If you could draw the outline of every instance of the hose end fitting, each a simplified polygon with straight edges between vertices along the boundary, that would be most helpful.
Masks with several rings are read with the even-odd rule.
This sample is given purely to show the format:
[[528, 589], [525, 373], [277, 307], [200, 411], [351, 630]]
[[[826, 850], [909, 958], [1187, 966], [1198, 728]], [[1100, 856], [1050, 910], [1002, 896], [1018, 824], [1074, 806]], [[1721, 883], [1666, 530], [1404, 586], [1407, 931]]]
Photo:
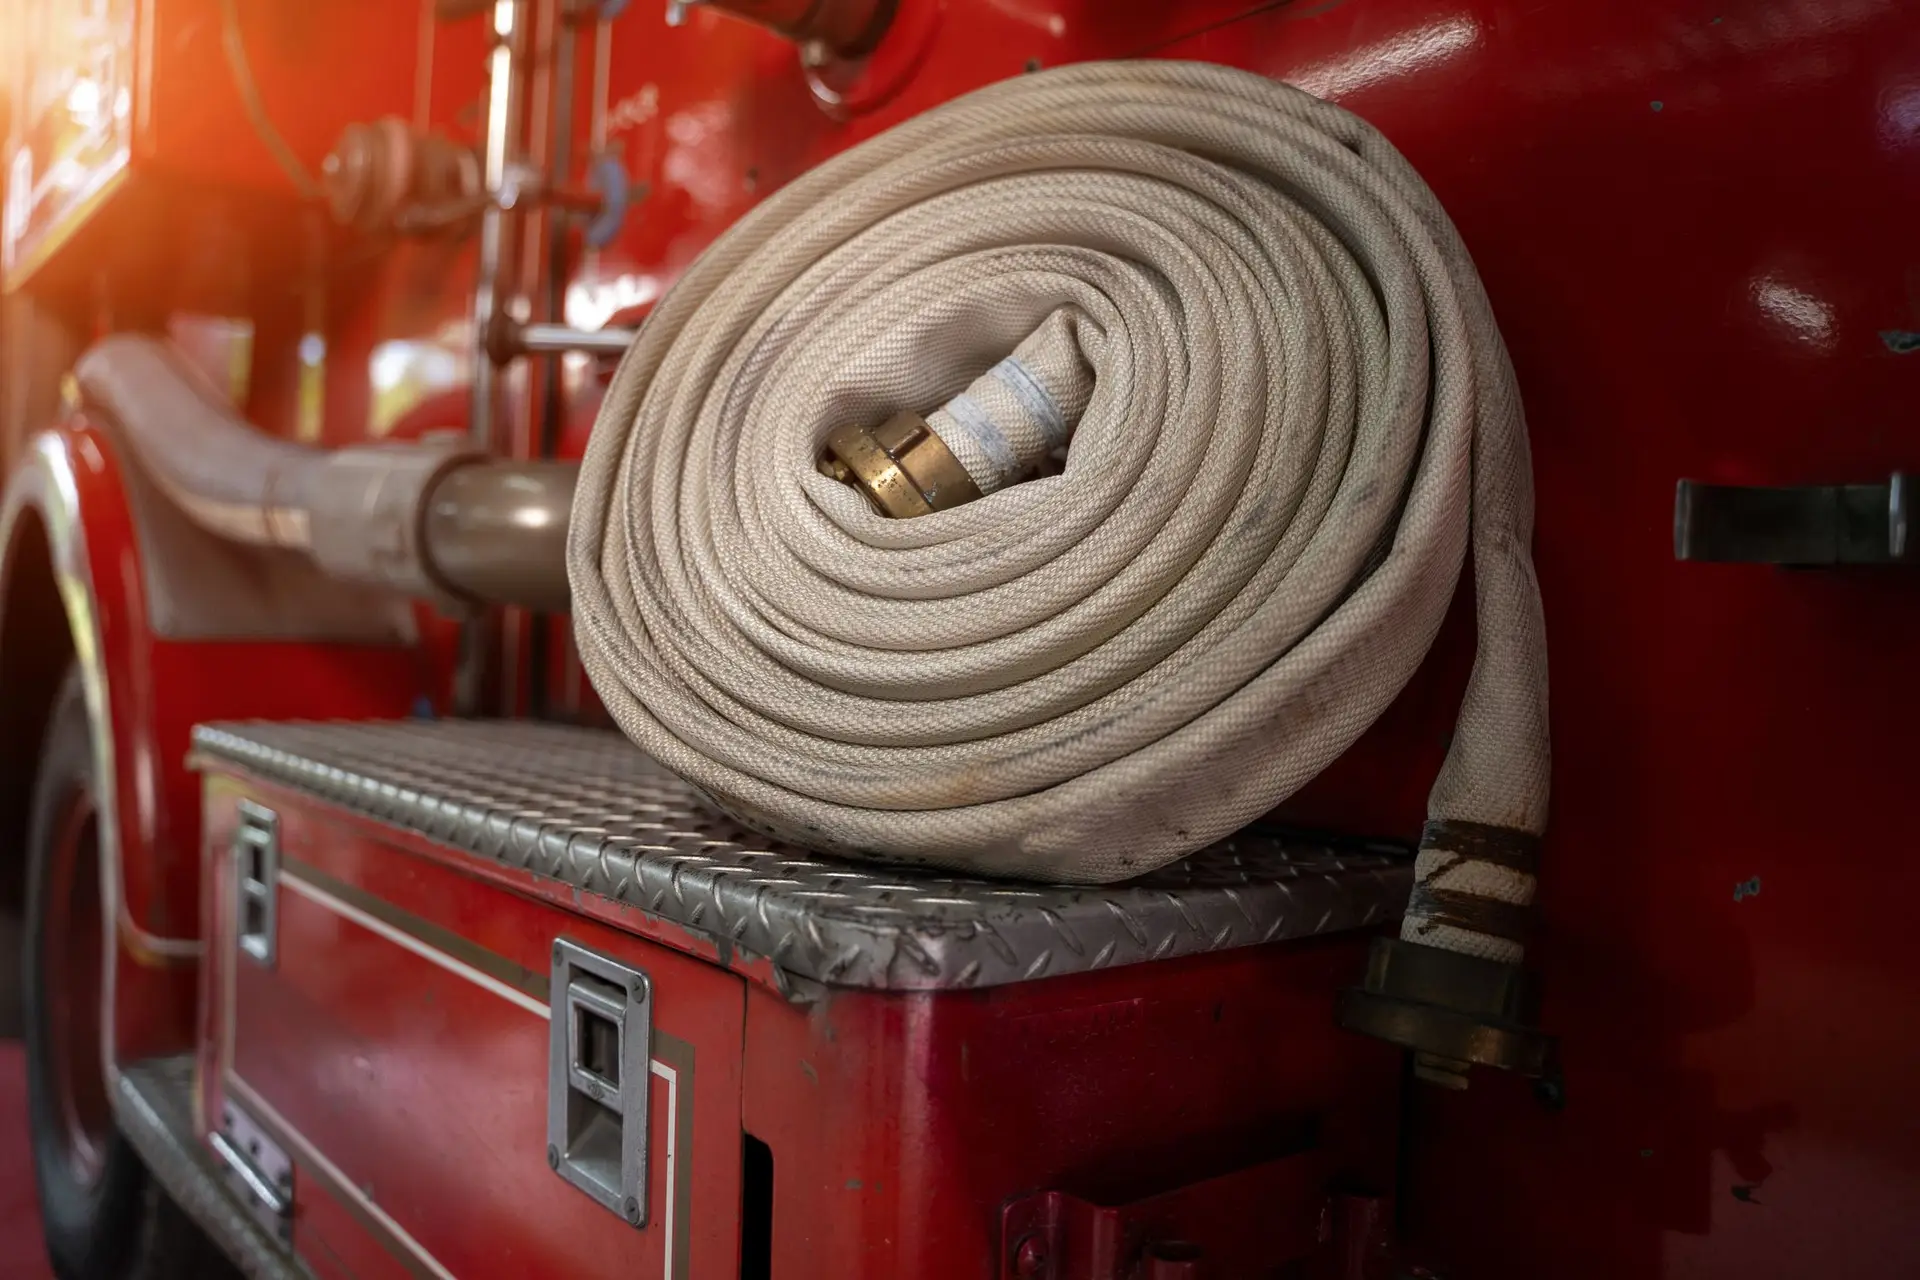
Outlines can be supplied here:
[[1393, 938], [1374, 940], [1362, 984], [1341, 991], [1335, 1012], [1338, 1025], [1414, 1050], [1414, 1075], [1440, 1087], [1461, 1090], [1468, 1087], [1468, 1070], [1475, 1065], [1492, 1066], [1536, 1077], [1548, 1072], [1555, 1040], [1533, 1026], [1534, 996], [1528, 974], [1521, 966]]
[[903, 411], [876, 427], [844, 425], [829, 432], [818, 468], [824, 475], [854, 487], [866, 497], [880, 515], [892, 518], [910, 518], [957, 507], [982, 496], [981, 490], [947, 445], [919, 414]]

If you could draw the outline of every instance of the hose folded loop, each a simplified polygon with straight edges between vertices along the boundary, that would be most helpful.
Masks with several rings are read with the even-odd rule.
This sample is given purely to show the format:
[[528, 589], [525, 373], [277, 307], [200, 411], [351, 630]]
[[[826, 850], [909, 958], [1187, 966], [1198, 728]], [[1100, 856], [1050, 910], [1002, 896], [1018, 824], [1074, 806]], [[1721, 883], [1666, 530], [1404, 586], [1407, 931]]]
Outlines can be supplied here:
[[[596, 689], [628, 736], [753, 827], [827, 851], [1054, 881], [1102, 882], [1140, 874], [1232, 832], [1297, 790], [1371, 725], [1424, 658], [1473, 546], [1481, 644], [1453, 745], [1430, 802], [1434, 819], [1539, 834], [1547, 799], [1544, 630], [1530, 559], [1532, 492], [1521, 404], [1492, 313], [1464, 246], [1431, 192], [1381, 135], [1350, 113], [1283, 85], [1218, 66], [1157, 62], [1077, 65], [993, 85], [886, 132], [794, 181], [717, 241], [655, 309], [618, 371], [592, 437], [575, 500], [569, 562], [579, 648]], [[1004, 486], [959, 508], [892, 521], [815, 467], [823, 438], [839, 424], [941, 410], [999, 365], [1042, 340], [1052, 389], [1079, 413], [1064, 471]], [[1525, 905], [1533, 875], [1430, 849], [1421, 875], [1469, 876], [1458, 892]], [[1478, 930], [1470, 913], [1419, 913], [1407, 936], [1495, 959], [1518, 959], [1518, 942]], [[1043, 403], [1012, 383], [988, 419], [1050, 426]], [[956, 451], [977, 478], [1003, 469], [963, 427]]]

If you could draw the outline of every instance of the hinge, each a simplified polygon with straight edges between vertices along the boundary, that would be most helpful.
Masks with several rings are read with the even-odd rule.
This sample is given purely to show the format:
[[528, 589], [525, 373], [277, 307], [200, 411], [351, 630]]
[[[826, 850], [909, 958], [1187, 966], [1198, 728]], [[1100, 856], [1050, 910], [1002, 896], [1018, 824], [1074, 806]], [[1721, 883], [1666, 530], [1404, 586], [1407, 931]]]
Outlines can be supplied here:
[[290, 1243], [294, 1196], [294, 1169], [289, 1157], [250, 1116], [229, 1099], [223, 1101], [221, 1130], [210, 1135], [209, 1143], [223, 1164], [226, 1183], [257, 1222], [283, 1244]]

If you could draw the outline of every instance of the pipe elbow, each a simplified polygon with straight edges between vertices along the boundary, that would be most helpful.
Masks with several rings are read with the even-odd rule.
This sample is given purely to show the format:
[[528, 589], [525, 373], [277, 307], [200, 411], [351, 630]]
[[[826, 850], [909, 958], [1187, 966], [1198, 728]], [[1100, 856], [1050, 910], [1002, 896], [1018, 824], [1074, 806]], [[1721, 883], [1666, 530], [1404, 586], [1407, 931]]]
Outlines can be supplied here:
[[564, 550], [576, 464], [494, 461], [463, 447], [368, 443], [327, 452], [265, 435], [234, 412], [166, 342], [146, 335], [118, 334], [101, 340], [82, 357], [75, 371], [83, 396], [118, 428], [139, 466], [171, 502], [203, 529], [235, 542], [303, 551], [329, 576], [466, 608], [496, 603], [564, 612], [568, 601]]

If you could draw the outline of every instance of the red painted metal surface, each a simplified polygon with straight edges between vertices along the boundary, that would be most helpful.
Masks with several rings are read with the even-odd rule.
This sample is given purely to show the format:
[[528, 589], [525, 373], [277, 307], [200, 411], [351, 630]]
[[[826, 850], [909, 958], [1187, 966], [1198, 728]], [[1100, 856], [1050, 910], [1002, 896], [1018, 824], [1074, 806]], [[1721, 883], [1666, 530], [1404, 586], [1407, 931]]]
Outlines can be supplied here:
[[[737, 1275], [742, 1015], [738, 977], [351, 832], [323, 809], [267, 788], [247, 788], [278, 813], [282, 859], [277, 956], [270, 968], [238, 955], [231, 944], [231, 859], [226, 856], [239, 788], [217, 780], [209, 786], [210, 909], [220, 922], [205, 984], [213, 1020], [202, 1056], [206, 1113], [226, 1093], [294, 1138], [297, 1165], [295, 1244], [304, 1257], [367, 1257], [364, 1236], [381, 1243], [385, 1270], [399, 1275], [422, 1254], [462, 1277], [546, 1275], [643, 1277]], [[559, 936], [643, 968], [653, 982], [652, 1176], [648, 1226], [638, 1231], [556, 1177], [546, 1159], [548, 1023], [544, 1015], [550, 947]]]
[[1322, 1227], [1331, 1209], [1326, 1174], [1313, 1152], [1287, 1156], [1120, 1206], [1101, 1205], [1055, 1189], [1012, 1200], [1001, 1212], [1000, 1280], [1026, 1280], [1043, 1275], [1058, 1280], [1105, 1280], [1117, 1276], [1138, 1276], [1143, 1280], [1166, 1280], [1199, 1275], [1201, 1266], [1214, 1275], [1266, 1276], [1303, 1263], [1322, 1252]]
[[111, 444], [98, 429], [80, 420], [57, 434], [71, 470], [93, 594], [84, 604], [97, 630], [98, 654], [80, 654], [106, 674], [120, 848], [112, 851], [120, 882], [119, 952], [112, 988], [116, 1011], [115, 1048], [124, 1060], [187, 1049], [191, 1041], [193, 985], [190, 967], [167, 955], [166, 945], [198, 937], [199, 788], [184, 764], [192, 724], [211, 718], [404, 715], [429, 679], [417, 655], [405, 649], [284, 643], [164, 641], [148, 629], [139, 546]]
[[183, 766], [188, 730], [209, 703], [230, 700], [236, 714], [247, 706], [316, 713], [343, 700], [367, 714], [400, 712], [407, 702], [395, 686], [413, 687], [412, 657], [402, 651], [356, 651], [346, 660], [339, 648], [309, 650], [298, 646], [176, 645], [156, 640], [147, 627], [139, 554], [123, 487], [106, 437], [82, 421], [48, 435], [24, 464], [37, 470], [13, 488], [20, 501], [8, 509], [0, 537], [12, 538], [22, 517], [35, 517], [47, 529], [77, 654], [100, 698], [95, 729], [110, 741], [114, 785], [98, 802], [114, 816], [119, 845], [103, 844], [103, 883], [112, 887], [117, 945], [105, 979], [114, 1007], [111, 1049], [128, 1059], [185, 1049], [191, 1041], [193, 984], [190, 966], [196, 930], [198, 806], [193, 781]]
[[[1920, 268], [1909, 224], [1920, 193], [1920, 15], [1895, 0], [1672, 0], [1653, 6], [1552, 5], [1523, 0], [1216, 0], [927, 0], [938, 30], [898, 93], [844, 124], [821, 111], [789, 45], [713, 14], [668, 31], [644, 2], [611, 27], [605, 139], [650, 191], [613, 247], [580, 260], [569, 279], [568, 315], [589, 323], [656, 298], [693, 256], [764, 193], [831, 152], [952, 94], [1039, 63], [1146, 53], [1227, 61], [1304, 84], [1364, 113], [1409, 154], [1444, 200], [1476, 256], [1511, 347], [1529, 408], [1540, 497], [1539, 559], [1554, 669], [1555, 806], [1542, 886], [1545, 1018], [1564, 1038], [1568, 1101], [1550, 1113], [1518, 1082], [1486, 1077], [1466, 1096], [1420, 1095], [1403, 1206], [1416, 1243], [1470, 1277], [1896, 1277], [1920, 1273], [1920, 1150], [1906, 1085], [1920, 1059], [1907, 1007], [1920, 967], [1904, 935], [1920, 869], [1907, 819], [1920, 597], [1902, 576], [1675, 565], [1669, 541], [1673, 481], [1683, 476], [1749, 482], [1862, 480], [1919, 461], [1907, 421], [1920, 368]], [[415, 249], [340, 269], [326, 289], [328, 440], [354, 439], [462, 380], [467, 258]], [[1291, 809], [1350, 831], [1411, 835], [1449, 728], [1471, 636], [1458, 618], [1428, 669], [1365, 741]], [[478, 39], [472, 24], [439, 32], [429, 91], [434, 119], [451, 123], [479, 85]], [[747, 1102], [819, 1047], [757, 1036], [750, 988]], [[593, 379], [581, 370], [562, 450], [578, 452]], [[877, 1239], [896, 1225], [884, 1207], [867, 1219]], [[836, 1193], [827, 1177], [809, 1192], [824, 1207]]]
[[[90, 306], [109, 296], [147, 316], [172, 308], [246, 307], [263, 294], [251, 272], [269, 277], [302, 272], [324, 240], [324, 224], [298, 214], [295, 185], [261, 135], [271, 128], [310, 183], [342, 126], [357, 116], [413, 113], [422, 24], [397, 21], [387, 0], [339, 0], [325, 7], [234, 5], [237, 36], [266, 127], [255, 127], [226, 47], [225, 0], [116, 0], [103, 4], [33, 0], [7, 19], [29, 57], [18, 121], [24, 144], [11, 163], [17, 183], [5, 271], [7, 288], [30, 287]], [[147, 234], [153, 226], [171, 226], [171, 236]]]
[[[770, 991], [749, 989], [744, 1127], [773, 1148], [775, 1274], [805, 1277], [981, 1277], [1011, 1243], [998, 1234], [1002, 1204], [1037, 1188], [1063, 1188], [1103, 1203], [1128, 1203], [1316, 1142], [1325, 1169], [1378, 1185], [1391, 1163], [1395, 1054], [1330, 1031], [1332, 994], [1361, 954], [1360, 939], [1261, 948], [974, 992], [902, 996], [837, 993], [800, 1016]], [[1275, 1204], [1273, 1215], [1312, 1214], [1311, 1205]], [[1249, 1220], [1243, 1230], [1264, 1232], [1267, 1221]]]
[[[546, 1023], [513, 1000], [450, 972], [444, 961], [488, 966], [496, 980], [530, 993], [560, 935], [637, 963], [653, 980], [657, 1029], [690, 1045], [694, 1119], [681, 1133], [677, 1182], [691, 1192], [685, 1276], [740, 1275], [742, 1131], [767, 1144], [773, 1161], [771, 1233], [777, 1275], [792, 1278], [956, 1280], [994, 1275], [1003, 1250], [1001, 1206], [1034, 1188], [1061, 1186], [1121, 1205], [1296, 1151], [1313, 1167], [1297, 1196], [1268, 1210], [1289, 1219], [1300, 1247], [1325, 1251], [1317, 1228], [1330, 1181], [1386, 1184], [1392, 1163], [1394, 1052], [1332, 1029], [1331, 996], [1359, 962], [1363, 938], [1273, 946], [980, 991], [898, 995], [827, 990], [796, 1004], [757, 972], [746, 985], [707, 961], [711, 944], [654, 929], [649, 940], [580, 915], [592, 895], [527, 892], [481, 861], [222, 768], [209, 781], [209, 917], [219, 922], [206, 968], [203, 1111], [214, 1115], [223, 1081], [244, 1080], [243, 1104], [264, 1099], [441, 1263], [460, 1276], [657, 1274], [658, 1228], [634, 1232], [557, 1179], [544, 1165]], [[226, 845], [241, 793], [279, 814], [283, 859], [278, 958], [272, 971], [234, 955]], [[335, 1193], [327, 1204], [299, 1192], [298, 1247], [366, 1258], [364, 1217], [340, 1210], [341, 1180], [307, 1161], [301, 1177]], [[409, 934], [411, 948], [340, 911], [341, 902]], [[1209, 1230], [1268, 1234], [1271, 1220], [1245, 1216]], [[655, 1223], [662, 1219], [665, 1175], [655, 1175]], [[655, 1169], [668, 1165], [655, 1124]]]

